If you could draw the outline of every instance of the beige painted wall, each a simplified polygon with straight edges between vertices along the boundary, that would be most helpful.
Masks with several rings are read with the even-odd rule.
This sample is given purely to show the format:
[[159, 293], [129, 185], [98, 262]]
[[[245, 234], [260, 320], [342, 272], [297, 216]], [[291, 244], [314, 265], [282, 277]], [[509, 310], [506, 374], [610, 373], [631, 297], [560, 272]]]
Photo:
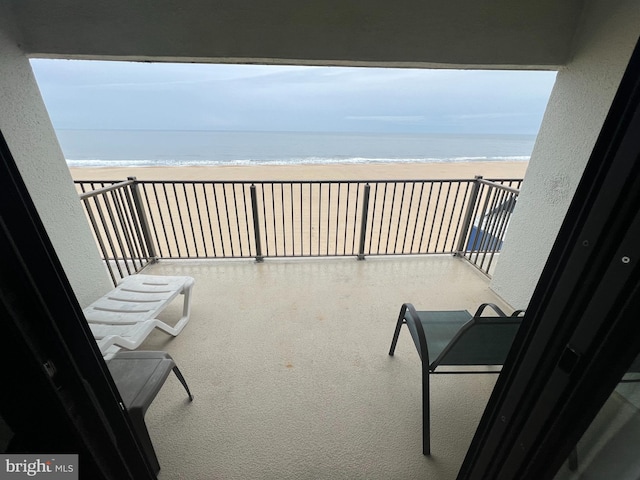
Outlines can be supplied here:
[[81, 305], [85, 306], [112, 288], [108, 275], [99, 254], [71, 179], [71, 177], [35, 80], [29, 61], [19, 48], [9, 28], [4, 28], [0, 24], [0, 113], [0, 127], [45, 227], [77, 297]]
[[527, 306], [592, 150], [640, 32], [640, 2], [633, 0], [589, 0], [575, 39], [572, 59], [558, 74], [532, 155], [520, 196], [491, 285], [492, 289], [515, 308], [523, 308]]

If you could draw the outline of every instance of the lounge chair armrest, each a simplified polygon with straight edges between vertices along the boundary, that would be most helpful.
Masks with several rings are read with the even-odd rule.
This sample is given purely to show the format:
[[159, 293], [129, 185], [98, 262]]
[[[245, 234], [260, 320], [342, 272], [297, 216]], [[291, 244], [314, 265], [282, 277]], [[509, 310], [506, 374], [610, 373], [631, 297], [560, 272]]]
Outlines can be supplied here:
[[474, 315], [474, 317], [480, 317], [487, 306], [494, 310], [494, 312], [498, 314], [498, 316], [505, 317], [507, 317], [506, 313], [505, 313], [496, 305], [492, 303], [483, 303], [483, 304], [479, 306], [479, 307]]
[[520, 310], [515, 310], [511, 315], [511, 317], [518, 317], [526, 312], [526, 310], [522, 309], [518, 309]]

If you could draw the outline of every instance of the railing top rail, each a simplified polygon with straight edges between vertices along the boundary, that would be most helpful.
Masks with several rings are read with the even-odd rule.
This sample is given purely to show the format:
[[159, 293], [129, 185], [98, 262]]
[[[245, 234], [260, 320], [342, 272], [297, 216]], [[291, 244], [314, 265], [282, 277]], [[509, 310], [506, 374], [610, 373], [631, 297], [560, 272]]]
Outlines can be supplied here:
[[[477, 179], [478, 182], [489, 186], [508, 191], [512, 193], [519, 194], [520, 190], [516, 188], [497, 183], [494, 181], [483, 179]], [[504, 181], [506, 180], [501, 180]]]
[[[94, 190], [87, 192], [82, 193], [79, 195], [81, 200], [95, 196], [129, 185], [136, 183], [134, 180], [127, 180], [110, 185]], [[101, 181], [85, 182], [76, 181], [75, 183], [102, 183]]]

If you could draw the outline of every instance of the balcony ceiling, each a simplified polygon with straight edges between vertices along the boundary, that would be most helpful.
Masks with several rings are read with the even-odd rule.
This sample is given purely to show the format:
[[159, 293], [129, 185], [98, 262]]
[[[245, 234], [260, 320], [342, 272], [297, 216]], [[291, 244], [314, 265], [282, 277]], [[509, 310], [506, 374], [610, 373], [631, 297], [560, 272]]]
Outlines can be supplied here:
[[0, 10], [7, 10], [4, 20], [26, 53], [35, 57], [87, 58], [172, 61], [287, 63], [329, 65], [355, 65], [490, 68], [556, 68], [566, 63], [584, 0], [483, 0], [413, 0], [397, 3], [380, 0], [326, 0], [322, 1], [276, 0], [270, 2], [250, 0], [161, 0], [157, 1], [87, 0], [7, 0]]

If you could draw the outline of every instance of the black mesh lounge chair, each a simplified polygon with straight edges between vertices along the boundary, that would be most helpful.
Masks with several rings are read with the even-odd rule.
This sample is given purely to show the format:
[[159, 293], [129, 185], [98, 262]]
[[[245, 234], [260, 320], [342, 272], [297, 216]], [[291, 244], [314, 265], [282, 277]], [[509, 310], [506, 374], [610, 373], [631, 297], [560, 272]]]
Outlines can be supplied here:
[[[433, 373], [499, 373], [494, 371], [483, 371], [479, 370], [469, 371], [435, 371], [442, 366], [460, 366], [503, 365], [505, 359], [521, 322], [521, 310], [514, 311], [509, 317], [498, 306], [488, 303], [482, 304], [473, 316], [467, 311], [416, 311], [412, 304], [407, 303], [402, 305], [396, 326], [389, 354], [393, 357], [402, 324], [406, 324], [412, 337], [422, 362], [423, 428], [423, 455], [430, 455], [430, 418], [429, 375]], [[482, 316], [486, 307], [490, 307], [497, 316]]]

